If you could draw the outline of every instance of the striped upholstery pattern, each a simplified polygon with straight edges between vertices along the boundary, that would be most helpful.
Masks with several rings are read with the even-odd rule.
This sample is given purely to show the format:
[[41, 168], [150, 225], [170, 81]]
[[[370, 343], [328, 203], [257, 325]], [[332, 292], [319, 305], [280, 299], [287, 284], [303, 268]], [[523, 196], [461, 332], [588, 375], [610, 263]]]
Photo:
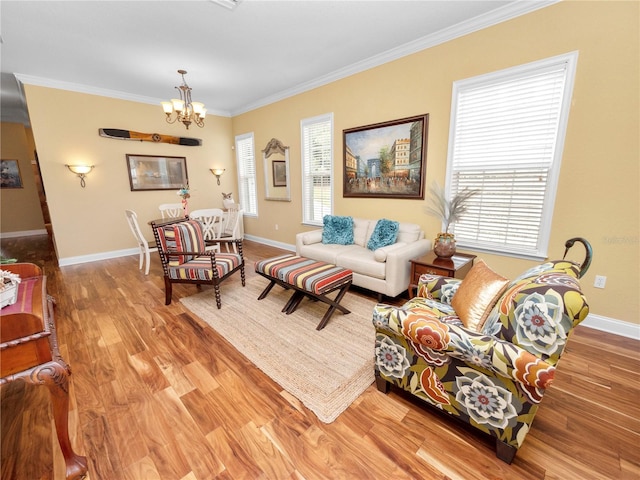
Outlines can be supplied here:
[[256, 272], [278, 279], [288, 284], [319, 295], [332, 290], [348, 281], [352, 280], [352, 271], [335, 265], [298, 256], [286, 255], [256, 262], [255, 267]]
[[[205, 244], [202, 226], [197, 220], [190, 220], [162, 227], [158, 229], [160, 241], [163, 250], [171, 252], [205, 252]], [[190, 261], [194, 259], [195, 255], [170, 255], [168, 265], [170, 267], [174, 267]]]
[[[209, 256], [198, 256], [187, 262], [176, 266], [170, 266], [168, 270], [170, 279], [177, 280], [201, 280], [206, 281], [211, 280], [214, 276], [211, 267], [211, 260]], [[217, 271], [217, 277], [221, 278], [232, 270], [240, 265], [242, 260], [239, 254], [231, 253], [215, 253], [215, 267]]]

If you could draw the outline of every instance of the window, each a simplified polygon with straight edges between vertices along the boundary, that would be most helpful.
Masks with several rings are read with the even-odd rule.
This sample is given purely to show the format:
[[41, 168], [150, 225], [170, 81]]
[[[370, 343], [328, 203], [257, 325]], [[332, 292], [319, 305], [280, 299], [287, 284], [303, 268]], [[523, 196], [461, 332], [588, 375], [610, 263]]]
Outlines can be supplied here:
[[333, 208], [332, 194], [333, 148], [333, 114], [327, 114], [322, 116], [301, 120], [302, 169], [303, 223], [314, 225], [322, 225], [324, 215], [332, 214]]
[[480, 190], [469, 202], [469, 210], [453, 228], [458, 246], [480, 250], [537, 259], [546, 258], [555, 197], [578, 52], [568, 54], [486, 75], [455, 82], [453, 87], [452, 108], [446, 187], [449, 198], [457, 192], [466, 188]]
[[242, 206], [244, 216], [257, 216], [256, 168], [254, 150], [254, 140], [253, 133], [240, 135], [235, 137], [238, 178], [238, 184], [239, 192], [237, 202]]

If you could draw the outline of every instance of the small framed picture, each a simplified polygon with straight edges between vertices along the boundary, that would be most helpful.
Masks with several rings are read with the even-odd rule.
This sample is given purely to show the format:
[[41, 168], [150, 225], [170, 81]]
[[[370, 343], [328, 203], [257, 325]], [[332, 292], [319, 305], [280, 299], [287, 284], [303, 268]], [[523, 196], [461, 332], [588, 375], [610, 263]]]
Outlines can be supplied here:
[[155, 156], [145, 155], [134, 155], [126, 154], [131, 191], [170, 190], [177, 190], [188, 184], [188, 179], [186, 161], [186, 157]]
[[23, 188], [23, 187], [18, 160], [4, 160], [0, 160], [0, 188]]
[[286, 162], [283, 160], [272, 160], [273, 178], [273, 186], [276, 187], [287, 186], [286, 169]]

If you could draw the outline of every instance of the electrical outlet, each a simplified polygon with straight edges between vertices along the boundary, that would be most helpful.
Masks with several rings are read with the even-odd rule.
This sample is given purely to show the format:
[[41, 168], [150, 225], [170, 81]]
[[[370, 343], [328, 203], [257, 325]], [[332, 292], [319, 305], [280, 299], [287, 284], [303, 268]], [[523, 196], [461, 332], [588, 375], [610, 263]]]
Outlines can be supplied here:
[[275, 224], [275, 230], [277, 231], [279, 228], [278, 224]]
[[595, 278], [594, 283], [594, 287], [604, 289], [606, 284], [606, 281], [607, 277], [606, 276], [596, 275]]

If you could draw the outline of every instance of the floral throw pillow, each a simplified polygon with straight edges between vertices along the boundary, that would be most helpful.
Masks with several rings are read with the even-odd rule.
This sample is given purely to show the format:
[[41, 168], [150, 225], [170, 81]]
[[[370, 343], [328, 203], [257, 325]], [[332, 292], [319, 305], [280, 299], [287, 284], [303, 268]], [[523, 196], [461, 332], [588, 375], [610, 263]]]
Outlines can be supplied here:
[[350, 245], [354, 243], [353, 222], [353, 218], [349, 216], [337, 216], [325, 215], [323, 219], [322, 244], [331, 244]]
[[395, 243], [397, 239], [399, 230], [399, 222], [385, 219], [379, 219], [367, 244], [367, 248], [372, 251]]

